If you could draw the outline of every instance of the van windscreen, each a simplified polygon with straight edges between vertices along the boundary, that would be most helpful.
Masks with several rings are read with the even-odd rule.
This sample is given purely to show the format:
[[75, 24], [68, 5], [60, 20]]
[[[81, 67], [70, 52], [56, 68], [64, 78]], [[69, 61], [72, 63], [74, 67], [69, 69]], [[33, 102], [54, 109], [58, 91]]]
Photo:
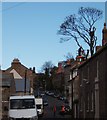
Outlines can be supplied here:
[[34, 99], [11, 99], [10, 102], [10, 109], [28, 109], [35, 108], [35, 104]]

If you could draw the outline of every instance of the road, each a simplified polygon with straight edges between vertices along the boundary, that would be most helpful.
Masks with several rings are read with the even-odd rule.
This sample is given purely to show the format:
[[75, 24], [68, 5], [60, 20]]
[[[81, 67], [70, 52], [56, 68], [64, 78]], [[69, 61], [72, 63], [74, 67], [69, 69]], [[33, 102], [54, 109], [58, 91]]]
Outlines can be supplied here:
[[[61, 105], [65, 104], [62, 100], [58, 100], [58, 99], [51, 96], [45, 95], [45, 96], [48, 101], [48, 106], [44, 106], [44, 115], [38, 119], [41, 120], [47, 119], [45, 120], [50, 119], [52, 119], [53, 117], [54, 120], [60, 118], [65, 118], [66, 119], [67, 117], [67, 120], [70, 118], [71, 120], [71, 115], [65, 115], [63, 116], [59, 114], [59, 112], [61, 109]], [[53, 108], [55, 104], [56, 106], [56, 113], [54, 117]]]

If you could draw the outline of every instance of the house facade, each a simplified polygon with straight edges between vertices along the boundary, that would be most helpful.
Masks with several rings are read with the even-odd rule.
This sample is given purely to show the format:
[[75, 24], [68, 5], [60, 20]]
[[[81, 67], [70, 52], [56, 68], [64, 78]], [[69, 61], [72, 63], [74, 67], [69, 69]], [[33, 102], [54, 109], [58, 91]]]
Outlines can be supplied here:
[[8, 110], [9, 100], [10, 95], [14, 94], [16, 89], [15, 88], [15, 82], [14, 81], [13, 74], [7, 73], [4, 71], [0, 70], [0, 83], [1, 81], [0, 87], [2, 94], [1, 95], [2, 99], [1, 103], [2, 101], [2, 119], [7, 118], [8, 114]]
[[52, 76], [51, 77], [54, 90], [58, 93], [64, 94], [64, 84], [65, 86], [64, 79], [64, 75], [63, 62], [59, 62], [58, 65], [59, 66], [53, 69], [55, 69], [53, 73], [52, 71]]
[[19, 60], [20, 59], [15, 58], [12, 62], [11, 64], [11, 68], [10, 66], [6, 71], [8, 73], [13, 73], [14, 79], [20, 79], [25, 80], [23, 79], [29, 80], [30, 84], [30, 91], [31, 95], [33, 93], [33, 89], [34, 85], [33, 87], [36, 75], [34, 67], [33, 70], [30, 68], [29, 69], [25, 66], [22, 64], [21, 63]]
[[69, 105], [72, 110], [72, 117], [75, 118], [79, 118], [79, 111], [78, 113], [79, 107], [79, 79], [78, 70], [78, 66], [84, 62], [85, 62], [86, 58], [85, 60], [85, 57], [81, 54], [82, 55], [78, 54], [75, 61], [74, 61], [70, 64], [69, 75], [69, 80], [67, 81], [69, 86], [68, 85], [69, 89], [69, 96], [68, 101], [69, 99]]
[[98, 49], [98, 51], [90, 58], [84, 63], [78, 67], [79, 72], [79, 86], [80, 84], [79, 92], [80, 90], [79, 97], [79, 117], [82, 118], [103, 118], [107, 119], [107, 97], [106, 93], [107, 89], [107, 33], [106, 24], [104, 24], [104, 28], [102, 32], [103, 33], [102, 38], [103, 36], [102, 43], [102, 47]]

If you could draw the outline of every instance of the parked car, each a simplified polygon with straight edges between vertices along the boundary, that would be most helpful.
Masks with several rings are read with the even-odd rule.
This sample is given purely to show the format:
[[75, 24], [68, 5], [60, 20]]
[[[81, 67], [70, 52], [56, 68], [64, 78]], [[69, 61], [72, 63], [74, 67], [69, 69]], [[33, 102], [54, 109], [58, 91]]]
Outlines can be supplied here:
[[49, 92], [48, 95], [53, 96], [55, 94], [53, 92]]
[[45, 94], [48, 95], [49, 91], [45, 91]]
[[43, 99], [43, 105], [46, 106], [48, 105], [48, 100], [47, 99]]
[[43, 98], [35, 98], [35, 102], [37, 107], [38, 115], [41, 116], [42, 116], [44, 112], [43, 109], [44, 111], [43, 106]]
[[[62, 105], [60, 110], [59, 113], [59, 114], [64, 115], [71, 115], [72, 114], [72, 110], [70, 109], [69, 105]], [[64, 110], [62, 112], [62, 107], [64, 107]]]
[[58, 94], [54, 94], [54, 97], [57, 98], [60, 96]]

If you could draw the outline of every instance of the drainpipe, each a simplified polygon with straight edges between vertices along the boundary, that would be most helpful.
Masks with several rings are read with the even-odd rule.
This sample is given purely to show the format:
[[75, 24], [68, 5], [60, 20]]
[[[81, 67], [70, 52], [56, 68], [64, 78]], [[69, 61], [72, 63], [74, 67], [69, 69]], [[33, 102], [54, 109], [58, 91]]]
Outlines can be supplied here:
[[25, 81], [24, 92], [26, 95], [26, 82], [27, 70], [25, 70]]

